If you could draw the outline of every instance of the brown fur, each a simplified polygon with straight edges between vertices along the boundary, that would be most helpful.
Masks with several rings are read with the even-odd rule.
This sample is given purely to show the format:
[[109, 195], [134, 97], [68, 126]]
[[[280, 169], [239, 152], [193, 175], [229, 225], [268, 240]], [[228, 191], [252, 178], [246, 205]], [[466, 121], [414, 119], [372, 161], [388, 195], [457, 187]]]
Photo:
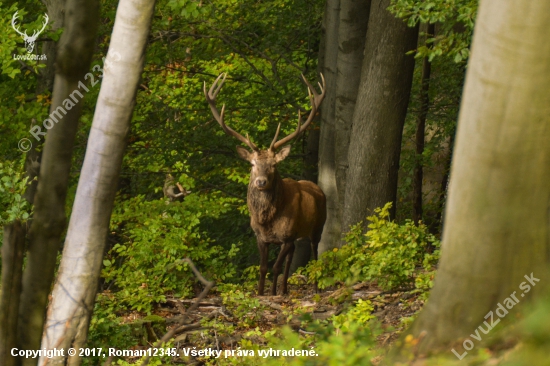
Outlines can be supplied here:
[[[273, 268], [274, 279], [271, 291], [272, 295], [276, 295], [277, 278], [281, 270], [283, 260], [286, 258], [286, 263], [283, 281], [283, 293], [287, 293], [287, 281], [294, 248], [294, 241], [299, 238], [310, 238], [314, 257], [317, 260], [317, 250], [326, 218], [326, 199], [324, 194], [317, 185], [309, 181], [297, 181], [287, 178], [282, 180], [276, 169], [276, 164], [284, 159], [290, 151], [290, 147], [283, 148], [279, 153], [268, 151], [251, 152], [239, 147], [239, 155], [253, 164], [247, 196], [251, 220], [251, 226], [256, 235], [260, 254], [260, 279], [258, 289], [258, 294], [263, 296], [265, 278], [267, 271], [267, 257], [269, 244], [281, 245], [281, 250]], [[258, 179], [265, 180], [265, 186], [259, 187], [257, 183]]]
[[283, 287], [283, 293], [287, 293], [287, 281], [294, 248], [294, 240], [298, 238], [310, 237], [314, 258], [317, 259], [317, 247], [320, 240], [326, 216], [326, 199], [320, 188], [313, 183], [305, 181], [296, 181], [289, 179], [281, 179], [276, 169], [276, 164], [285, 159], [291, 150], [289, 145], [282, 147], [304, 132], [315, 116], [319, 107], [325, 96], [325, 79], [321, 73], [320, 95], [302, 74], [303, 79], [308, 88], [308, 93], [312, 108], [307, 119], [303, 124], [300, 112], [298, 112], [298, 127], [294, 132], [277, 141], [281, 126], [280, 123], [268, 150], [261, 150], [249, 139], [227, 126], [224, 121], [224, 107], [219, 112], [216, 106], [216, 98], [228, 74], [221, 73], [207, 92], [206, 82], [203, 87], [204, 94], [214, 117], [227, 135], [234, 137], [251, 148], [253, 153], [237, 145], [239, 156], [250, 162], [252, 166], [248, 195], [248, 205], [251, 216], [251, 226], [256, 234], [260, 256], [260, 279], [257, 294], [263, 295], [267, 267], [268, 247], [270, 243], [281, 245], [281, 250], [273, 268], [274, 276], [272, 295], [276, 294], [277, 279], [284, 259], [286, 259]]

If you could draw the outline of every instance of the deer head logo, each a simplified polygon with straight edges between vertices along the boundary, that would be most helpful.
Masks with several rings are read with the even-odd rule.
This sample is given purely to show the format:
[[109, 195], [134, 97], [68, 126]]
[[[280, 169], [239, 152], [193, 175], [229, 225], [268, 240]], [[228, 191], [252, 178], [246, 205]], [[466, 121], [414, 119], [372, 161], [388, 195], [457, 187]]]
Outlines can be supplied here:
[[22, 36], [25, 42], [25, 46], [29, 54], [34, 50], [35, 42], [38, 36], [43, 32], [45, 28], [48, 23], [49, 19], [47, 14], [44, 14], [44, 20], [42, 28], [38, 31], [35, 30], [32, 35], [33, 36], [28, 36], [26, 30], [25, 32], [21, 32], [16, 24], [16, 21], [18, 17], [18, 11], [16, 11], [12, 18], [12, 23], [11, 23], [13, 28], [18, 34]]

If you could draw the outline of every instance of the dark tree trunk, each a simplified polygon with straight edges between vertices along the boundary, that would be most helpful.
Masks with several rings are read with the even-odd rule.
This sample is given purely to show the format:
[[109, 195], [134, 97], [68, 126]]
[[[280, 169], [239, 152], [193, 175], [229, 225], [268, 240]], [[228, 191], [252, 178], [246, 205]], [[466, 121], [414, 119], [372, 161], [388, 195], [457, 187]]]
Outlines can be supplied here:
[[[36, 89], [36, 94], [39, 95], [49, 91], [53, 92], [53, 85], [55, 74], [55, 65], [57, 46], [57, 42], [51, 41], [45, 41], [42, 47], [42, 54], [46, 55], [46, 60], [38, 62], [46, 65], [40, 69]], [[29, 178], [30, 183], [24, 195], [25, 199], [31, 203], [33, 203], [38, 183], [34, 178], [38, 176], [40, 164], [40, 151], [44, 140], [38, 142], [34, 142], [30, 150], [27, 152], [25, 165], [26, 173]], [[63, 26], [64, 1], [60, 0], [45, 0], [44, 3], [46, 4], [51, 30], [55, 31]], [[37, 121], [33, 120], [31, 127], [37, 124]]]
[[414, 65], [413, 55], [406, 56], [407, 52], [415, 48], [417, 40], [418, 28], [410, 28], [402, 20], [395, 18], [387, 9], [391, 0], [384, 0], [373, 5], [370, 14], [359, 92], [353, 118], [353, 125], [348, 154], [349, 166], [346, 181], [345, 204], [342, 229], [345, 231], [351, 225], [363, 220], [377, 208], [388, 202], [394, 202], [391, 214], [394, 218], [397, 189], [397, 180], [403, 128], [410, 94]]
[[[431, 64], [427, 56], [423, 60], [421, 82], [420, 109], [415, 137], [416, 145], [416, 159], [413, 177], [413, 221], [417, 226], [422, 219], [423, 211], [423, 192], [422, 188], [423, 184], [423, 155], [425, 143], [425, 128], [429, 107], [429, 86], [431, 70]], [[435, 24], [429, 24], [427, 31], [428, 37], [433, 37], [435, 30]]]
[[[61, 235], [65, 228], [65, 202], [72, 157], [72, 151], [82, 104], [79, 100], [62, 116], [48, 132], [48, 137], [44, 146], [36, 194], [34, 198], [34, 213], [32, 226], [29, 235], [30, 241], [26, 268], [23, 275], [23, 284], [18, 325], [19, 349], [39, 349], [48, 297], [52, 284], [56, 260], [61, 241]], [[88, 72], [94, 48], [98, 21], [99, 1], [68, 0], [66, 4], [65, 30], [60, 41], [56, 62], [56, 73], [51, 112], [55, 111], [58, 107], [64, 108], [63, 102], [76, 90], [82, 92], [82, 88], [78, 86], [79, 81], [85, 82], [84, 75]], [[23, 365], [36, 364], [36, 360], [24, 358]]]
[[[318, 166], [318, 155], [320, 131], [318, 128], [311, 128], [308, 132], [305, 149], [304, 166], [302, 173], [302, 178], [313, 182], [317, 184]], [[311, 247], [307, 241], [296, 245], [290, 269], [290, 274], [293, 274], [297, 269], [297, 268], [305, 266], [309, 261], [311, 257]]]
[[[354, 111], [356, 104], [361, 72], [369, 14], [372, 0], [341, 0], [339, 27], [339, 42], [337, 62], [337, 70], [335, 110], [335, 155], [336, 183], [338, 195], [338, 212], [342, 213], [344, 208], [346, 174], [348, 167], [348, 151]], [[340, 220], [342, 215], [338, 215]]]
[[26, 231], [24, 226], [18, 220], [4, 227], [4, 233], [2, 247], [2, 291], [0, 303], [0, 364], [6, 366], [13, 366], [17, 365], [18, 358], [11, 356], [11, 349], [17, 347], [17, 323], [21, 289], [23, 258]]

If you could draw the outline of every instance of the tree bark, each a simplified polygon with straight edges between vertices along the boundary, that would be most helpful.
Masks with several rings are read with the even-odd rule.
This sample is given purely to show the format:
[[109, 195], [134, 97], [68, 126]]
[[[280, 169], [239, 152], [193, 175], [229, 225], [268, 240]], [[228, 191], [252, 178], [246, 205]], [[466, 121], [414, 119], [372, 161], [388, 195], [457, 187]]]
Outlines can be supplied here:
[[350, 226], [362, 220], [376, 208], [388, 202], [394, 202], [391, 213], [394, 218], [397, 189], [397, 181], [402, 134], [411, 88], [414, 65], [414, 58], [405, 54], [416, 47], [418, 28], [410, 28], [401, 20], [394, 17], [387, 9], [391, 0], [384, 0], [373, 5], [370, 14], [359, 92], [353, 118], [353, 124], [348, 155], [349, 165], [346, 181], [345, 201], [342, 230], [346, 231]]
[[[348, 165], [348, 150], [350, 142], [350, 134], [352, 126], [353, 114], [355, 109], [361, 73], [367, 28], [371, 4], [371, 0], [341, 0], [339, 26], [337, 68], [335, 111], [335, 156], [336, 182], [338, 201], [338, 212], [342, 213], [344, 209], [345, 188]], [[338, 215], [340, 220], [342, 215]]]
[[20, 221], [16, 221], [4, 227], [3, 241], [2, 246], [2, 279], [0, 302], [0, 364], [7, 366], [13, 366], [17, 365], [18, 358], [11, 356], [11, 349], [17, 347], [17, 323], [21, 289], [23, 257], [25, 242], [25, 228]]
[[336, 183], [335, 160], [334, 119], [335, 115], [336, 75], [338, 48], [338, 37], [340, 0], [327, 0], [323, 22], [322, 47], [320, 53], [320, 63], [322, 67], [321, 71], [326, 79], [326, 96], [321, 109], [321, 128], [319, 146], [319, 169], [318, 184], [325, 194], [327, 199], [327, 217], [319, 247], [319, 254], [335, 246], [341, 236], [339, 223], [338, 200]]
[[[97, 288], [108, 229], [128, 131], [135, 103], [135, 96], [143, 67], [145, 49], [154, 7], [154, 1], [144, 0], [121, 0], [118, 6], [108, 57], [117, 56], [105, 69], [104, 78], [99, 95], [82, 170], [78, 185], [57, 280], [53, 292], [44, 334], [42, 341], [42, 348], [53, 348], [84, 347]], [[82, 360], [77, 356], [67, 358], [60, 357], [49, 359], [41, 357], [39, 363], [79, 365]]]
[[[37, 81], [36, 92], [37, 96], [48, 91], [53, 91], [53, 85], [55, 77], [55, 64], [57, 53], [57, 42], [51, 41], [45, 41], [42, 47], [42, 54], [46, 55], [46, 60], [38, 63], [44, 63], [45, 67], [39, 69], [39, 75]], [[24, 195], [25, 199], [32, 204], [35, 196], [38, 183], [34, 178], [38, 176], [39, 172], [41, 155], [39, 151], [42, 150], [43, 140], [42, 141], [34, 143], [26, 155], [25, 169], [30, 183]], [[55, 31], [63, 26], [63, 22], [64, 6], [65, 2], [61, 0], [44, 0], [50, 22], [50, 30]], [[37, 124], [34, 119], [30, 128]]]
[[[550, 261], [550, 143], [550, 43], [546, 40], [550, 21], [550, 2], [543, 0], [483, 0], [479, 8], [459, 120], [451, 173], [451, 178], [443, 238], [442, 255], [434, 288], [429, 301], [410, 331], [415, 337], [423, 333], [420, 350], [436, 348], [471, 334], [486, 320], [486, 314], [497, 309], [497, 304], [513, 294], [520, 300], [532, 299], [548, 285], [548, 265]], [[541, 281], [528, 294], [519, 285], [532, 275]], [[461, 356], [465, 350], [459, 345], [455, 351]]]
[[[423, 211], [423, 192], [422, 188], [423, 184], [423, 155], [425, 143], [425, 131], [426, 121], [428, 113], [430, 100], [429, 99], [429, 86], [431, 70], [431, 63], [427, 57], [424, 57], [422, 65], [421, 85], [420, 106], [420, 110], [417, 123], [417, 127], [415, 136], [416, 146], [416, 160], [413, 175], [413, 221], [417, 226], [422, 219]], [[428, 37], [434, 37], [435, 29], [435, 24], [429, 24], [427, 28]]]
[[[48, 132], [41, 163], [37, 189], [34, 199], [34, 216], [29, 235], [30, 241], [26, 268], [23, 275], [23, 284], [18, 325], [19, 348], [28, 350], [39, 349], [43, 328], [45, 311], [52, 282], [61, 235], [65, 227], [65, 202], [69, 175], [72, 159], [72, 151], [82, 104], [79, 100], [69, 109], [66, 102], [75, 90], [81, 90], [78, 85], [89, 68], [95, 44], [99, 5], [98, 1], [67, 0], [66, 6], [65, 31], [60, 41], [56, 64], [56, 75], [50, 116], [60, 107], [66, 111], [65, 115], [58, 113], [57, 121]], [[28, 358], [22, 360], [24, 365], [36, 365], [36, 360]], [[51, 116], [49, 122], [54, 123]]]

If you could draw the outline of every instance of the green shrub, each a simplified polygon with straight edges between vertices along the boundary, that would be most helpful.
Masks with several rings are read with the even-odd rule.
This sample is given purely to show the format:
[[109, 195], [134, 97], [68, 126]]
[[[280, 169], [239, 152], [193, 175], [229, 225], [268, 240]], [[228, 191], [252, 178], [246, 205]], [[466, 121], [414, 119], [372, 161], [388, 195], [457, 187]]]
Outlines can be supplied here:
[[261, 317], [262, 313], [265, 308], [265, 306], [261, 304], [258, 298], [253, 294], [242, 289], [241, 286], [232, 284], [224, 284], [223, 286], [219, 286], [218, 289], [220, 290], [223, 303], [229, 311], [236, 319], [240, 327], [251, 327], [256, 326]]
[[0, 161], [0, 226], [18, 220], [27, 220], [31, 214], [31, 205], [22, 197], [29, 183], [22, 166], [23, 166], [22, 160], [20, 163], [7, 161], [3, 163]]
[[165, 295], [170, 292], [179, 297], [189, 297], [195, 295], [194, 287], [197, 281], [190, 268], [182, 259], [188, 257], [194, 262], [205, 277], [216, 282], [223, 282], [232, 279], [237, 271], [230, 260], [239, 252], [235, 244], [227, 251], [214, 244], [207, 234], [199, 230], [200, 219], [206, 215], [215, 216], [229, 210], [229, 201], [217, 200], [192, 194], [186, 197], [185, 201], [168, 204], [163, 200], [144, 201], [142, 196], [126, 201], [113, 215], [112, 222], [113, 232], [117, 242], [106, 256], [102, 276], [110, 286], [117, 303], [121, 308], [129, 308], [150, 313], [153, 304], [165, 301]]
[[[439, 241], [430, 233], [425, 225], [421, 224], [417, 226], [410, 220], [406, 220], [404, 224], [400, 225], [389, 220], [390, 202], [382, 208], [376, 208], [375, 215], [367, 217], [369, 231], [365, 232], [363, 223], [359, 223], [351, 227], [349, 232], [345, 236], [346, 245], [339, 249], [324, 253], [318, 261], [311, 262], [306, 270], [311, 281], [317, 280], [320, 288], [325, 288], [339, 282], [350, 283], [358, 281], [376, 281], [381, 288], [387, 290], [392, 289], [412, 283], [418, 267], [422, 266], [427, 270], [431, 270], [439, 258]], [[420, 288], [430, 288], [430, 282], [424, 278], [418, 281]], [[429, 245], [436, 249], [432, 254], [428, 253]]]

